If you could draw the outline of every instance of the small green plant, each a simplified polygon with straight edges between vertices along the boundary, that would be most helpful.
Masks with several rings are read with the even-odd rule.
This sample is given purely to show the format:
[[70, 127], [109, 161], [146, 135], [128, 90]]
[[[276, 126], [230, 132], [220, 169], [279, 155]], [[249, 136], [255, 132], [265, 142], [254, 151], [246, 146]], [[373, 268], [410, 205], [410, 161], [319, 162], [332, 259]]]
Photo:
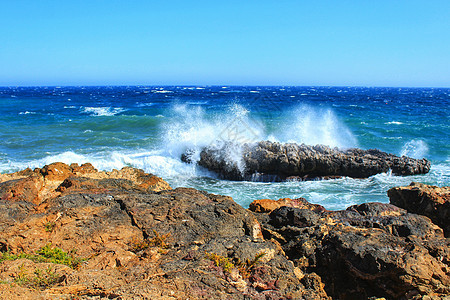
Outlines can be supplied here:
[[73, 250], [69, 252], [66, 252], [61, 249], [57, 247], [52, 247], [51, 242], [37, 251], [37, 255], [43, 258], [45, 262], [47, 262], [66, 265], [74, 269], [76, 269], [84, 260], [79, 258], [75, 256], [77, 250]]
[[27, 271], [23, 264], [19, 268], [19, 272], [14, 279], [14, 281], [16, 284], [30, 288], [43, 290], [48, 288], [54, 285], [59, 282], [61, 278], [50, 266], [44, 270], [37, 268], [34, 271], [32, 276], [27, 275]]
[[148, 241], [149, 240], [145, 240], [133, 239], [129, 245], [130, 245], [130, 247], [131, 251], [136, 252], [138, 252], [147, 249], [150, 245]]
[[225, 257], [214, 253], [210, 253], [206, 252], [206, 257], [212, 261], [213, 261], [216, 267], [220, 267], [222, 268], [224, 272], [230, 272], [235, 266], [228, 257]]
[[23, 258], [30, 258], [30, 255], [23, 253], [18, 254], [16, 255], [11, 253], [7, 251], [8, 252], [0, 252], [0, 263], [6, 260], [15, 260]]
[[54, 285], [59, 282], [61, 277], [54, 271], [52, 270], [50, 266], [46, 269], [44, 270], [38, 269], [40, 268], [35, 269], [34, 273], [34, 277], [31, 278], [31, 282], [30, 282], [32, 287], [40, 289], [46, 289], [49, 287]]
[[56, 225], [56, 223], [54, 222], [48, 222], [44, 224], [45, 230], [47, 232], [52, 232], [54, 229]]
[[131, 249], [131, 251], [136, 252], [138, 252], [146, 249], [150, 247], [158, 247], [161, 249], [166, 249], [170, 248], [170, 246], [166, 240], [170, 237], [170, 233], [165, 234], [163, 235], [159, 234], [156, 230], [153, 230], [154, 236], [153, 238], [143, 240], [133, 239], [129, 245]]
[[260, 252], [259, 254], [258, 252], [252, 260], [246, 259], [248, 260], [244, 263], [241, 263], [239, 260], [237, 264], [238, 268], [238, 269], [241, 275], [245, 278], [246, 278], [250, 277], [252, 269], [255, 268], [263, 256], [267, 255], [266, 254], [265, 252]]
[[251, 260], [247, 259], [246, 263], [241, 262], [239, 259], [233, 263], [230, 258], [213, 253], [206, 252], [206, 258], [210, 259], [214, 263], [216, 267], [222, 267], [223, 271], [229, 273], [232, 269], [236, 268], [238, 270], [242, 277], [246, 278], [250, 277], [252, 271], [257, 265], [261, 259], [266, 253], [265, 252], [261, 252], [255, 255], [255, 257]]
[[164, 234], [165, 235], [161, 235], [155, 230], [153, 230], [155, 236], [153, 238], [149, 240], [149, 244], [153, 246], [159, 247], [163, 249], [167, 249], [170, 247], [168, 243], [165, 241], [170, 237], [170, 233]]
[[6, 260], [15, 260], [23, 258], [29, 259], [35, 262], [46, 262], [58, 264], [63, 264], [68, 266], [74, 269], [78, 268], [81, 263], [85, 260], [75, 256], [76, 252], [75, 250], [69, 251], [71, 252], [66, 252], [61, 249], [57, 247], [52, 247], [51, 242], [37, 251], [36, 254], [29, 254], [25, 253], [13, 254], [6, 252], [0, 253], [0, 263]]
[[26, 274], [26, 270], [24, 266], [24, 264], [22, 264], [19, 268], [19, 272], [15, 278], [14, 277], [14, 282], [15, 282], [20, 285], [24, 285], [28, 284], [28, 278]]

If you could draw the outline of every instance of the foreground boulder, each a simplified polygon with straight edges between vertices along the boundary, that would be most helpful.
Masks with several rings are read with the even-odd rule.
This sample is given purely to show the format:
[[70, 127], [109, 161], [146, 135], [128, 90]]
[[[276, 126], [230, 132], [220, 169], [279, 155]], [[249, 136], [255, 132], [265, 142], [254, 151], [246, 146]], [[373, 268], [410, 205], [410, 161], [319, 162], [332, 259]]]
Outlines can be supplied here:
[[125, 167], [120, 170], [114, 170], [110, 172], [100, 172], [89, 163], [81, 165], [75, 164], [68, 165], [60, 162], [56, 162], [34, 170], [28, 169], [10, 174], [0, 174], [0, 196], [1, 200], [30, 202], [34, 204], [38, 204], [48, 199], [61, 195], [61, 190], [57, 189], [65, 179], [76, 176], [93, 179], [125, 179], [133, 182], [138, 189], [143, 190], [161, 191], [162, 190], [171, 189], [168, 183], [158, 177], [151, 174], [147, 174], [142, 170], [129, 167]]
[[442, 228], [446, 237], [450, 237], [450, 187], [443, 187], [431, 186], [419, 183], [413, 182], [408, 187], [398, 187], [388, 190], [388, 195], [391, 203], [397, 206], [405, 209], [409, 212], [424, 215], [430, 218], [434, 223]]
[[405, 210], [389, 204], [369, 203], [350, 207], [346, 210], [333, 212], [301, 207], [287, 206], [278, 207], [269, 212], [256, 214], [262, 225], [264, 238], [278, 241], [286, 254], [302, 272], [316, 272], [325, 284], [325, 291], [335, 299], [366, 299], [380, 297], [388, 299], [445, 299], [450, 293], [450, 240], [443, 237], [443, 231], [426, 217], [409, 213]]
[[264, 240], [259, 222], [251, 212], [238, 205], [229, 197], [210, 194], [193, 189], [183, 188], [171, 189], [163, 180], [131, 168], [115, 172], [116, 176], [91, 172], [78, 174], [72, 166], [61, 164], [56, 167], [52, 165], [25, 174], [3, 175], [12, 179], [1, 183], [0, 220], [0, 299], [88, 299], [97, 298], [120, 299], [328, 299], [319, 275], [309, 272], [303, 272], [287, 259], [278, 243]]
[[[241, 147], [226, 142], [219, 147], [207, 147], [200, 154], [199, 165], [215, 172], [225, 179], [236, 180], [271, 181], [295, 179], [302, 180], [325, 177], [347, 176], [357, 178], [364, 178], [391, 170], [395, 175], [410, 175], [427, 173], [430, 169], [430, 162], [425, 159], [418, 160], [407, 157], [400, 157], [374, 149], [368, 150], [355, 149], [343, 150], [334, 149], [322, 145], [312, 146], [292, 144], [283, 144], [265, 141], [253, 145], [245, 144]], [[187, 162], [191, 161], [190, 156], [186, 154], [181, 157]]]

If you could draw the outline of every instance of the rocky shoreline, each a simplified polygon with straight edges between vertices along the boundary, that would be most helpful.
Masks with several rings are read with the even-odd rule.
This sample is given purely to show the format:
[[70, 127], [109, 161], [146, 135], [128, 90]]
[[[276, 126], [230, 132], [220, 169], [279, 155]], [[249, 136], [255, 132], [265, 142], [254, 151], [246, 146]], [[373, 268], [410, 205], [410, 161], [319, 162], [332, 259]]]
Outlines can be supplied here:
[[[0, 175], [0, 299], [377, 299], [450, 299], [450, 246], [448, 216], [450, 187], [435, 187], [414, 183], [409, 187], [400, 187], [388, 191], [392, 204], [370, 203], [353, 206], [341, 211], [329, 211], [304, 199], [256, 200], [246, 210], [227, 196], [215, 195], [189, 188], [172, 189], [163, 179], [129, 167], [109, 172], [99, 172], [90, 165], [54, 163], [38, 169]], [[429, 163], [425, 161], [419, 169], [424, 171]], [[416, 170], [413, 166], [403, 170]]]
[[[430, 162], [425, 159], [415, 159], [404, 156], [400, 157], [375, 149], [366, 150], [356, 149], [341, 150], [322, 145], [313, 146], [292, 144], [282, 144], [274, 142], [265, 141], [254, 144], [237, 145], [230, 143], [224, 143], [217, 146], [206, 147], [201, 151], [198, 165], [216, 173], [224, 179], [233, 180], [262, 181], [307, 180], [318, 178], [335, 178], [341, 176], [346, 176], [356, 178], [365, 178], [391, 170], [394, 175], [411, 175], [428, 173], [430, 169]], [[180, 158], [186, 162], [192, 162], [191, 153], [187, 152]]]

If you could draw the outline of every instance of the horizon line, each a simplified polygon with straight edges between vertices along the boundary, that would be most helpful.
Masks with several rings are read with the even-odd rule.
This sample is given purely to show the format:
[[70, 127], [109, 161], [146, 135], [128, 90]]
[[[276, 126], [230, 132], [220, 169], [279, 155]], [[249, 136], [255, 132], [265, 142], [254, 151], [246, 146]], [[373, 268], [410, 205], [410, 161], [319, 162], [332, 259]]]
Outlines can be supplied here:
[[236, 87], [304, 87], [337, 88], [418, 88], [441, 89], [450, 89], [450, 86], [445, 87], [443, 86], [394, 86], [372, 85], [271, 85], [267, 84], [259, 85], [243, 85], [233, 84], [229, 85], [225, 84], [205, 84], [207, 85], [199, 84], [162, 84], [158, 85], [154, 84], [116, 84], [108, 85], [106, 84], [102, 85], [90, 84], [85, 85], [0, 85], [0, 88], [24, 88], [41, 87], [39, 88], [48, 87], [58, 88], [67, 87], [170, 87]]

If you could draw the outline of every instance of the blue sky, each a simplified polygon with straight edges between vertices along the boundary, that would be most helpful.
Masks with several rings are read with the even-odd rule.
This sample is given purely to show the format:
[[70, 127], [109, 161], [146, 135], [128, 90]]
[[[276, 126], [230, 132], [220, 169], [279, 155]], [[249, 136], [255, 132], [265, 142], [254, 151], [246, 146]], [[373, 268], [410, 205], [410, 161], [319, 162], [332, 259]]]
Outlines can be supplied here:
[[413, 1], [356, 0], [302, 1], [168, 1], [110, 0], [48, 1], [0, 0], [0, 85], [223, 85], [292, 85], [423, 86], [450, 87], [450, 0]]

